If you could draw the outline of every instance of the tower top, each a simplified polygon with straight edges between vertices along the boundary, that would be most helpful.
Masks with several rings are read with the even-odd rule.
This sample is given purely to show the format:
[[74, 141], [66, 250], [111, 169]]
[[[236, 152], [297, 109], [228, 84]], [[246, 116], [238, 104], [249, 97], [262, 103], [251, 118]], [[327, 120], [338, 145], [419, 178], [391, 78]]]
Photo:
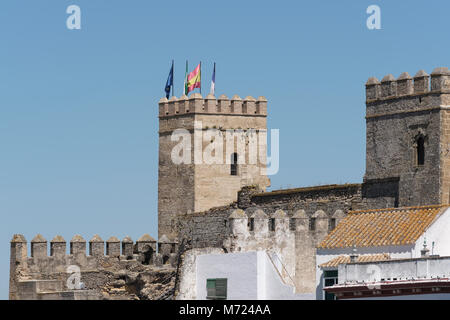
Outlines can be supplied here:
[[218, 98], [211, 94], [208, 94], [204, 99], [200, 93], [195, 93], [188, 97], [184, 95], [179, 98], [171, 97], [169, 100], [164, 97], [159, 100], [159, 117], [163, 118], [189, 114], [203, 114], [234, 115], [242, 115], [267, 116], [267, 100], [265, 97], [261, 96], [256, 99], [252, 96], [248, 96], [243, 99], [237, 95], [234, 95], [230, 100], [227, 96], [222, 95]]
[[401, 98], [408, 96], [420, 95], [438, 93], [450, 93], [450, 70], [446, 67], [438, 67], [433, 70], [430, 82], [430, 75], [423, 70], [418, 71], [413, 78], [406, 72], [402, 73], [397, 79], [391, 74], [386, 75], [381, 82], [375, 77], [370, 77], [366, 83], [366, 97], [367, 103], [390, 99]]

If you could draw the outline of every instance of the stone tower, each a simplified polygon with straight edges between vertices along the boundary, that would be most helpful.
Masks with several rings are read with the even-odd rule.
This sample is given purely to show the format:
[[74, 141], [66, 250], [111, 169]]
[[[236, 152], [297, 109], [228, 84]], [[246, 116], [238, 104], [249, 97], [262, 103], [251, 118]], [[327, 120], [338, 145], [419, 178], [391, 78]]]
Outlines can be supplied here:
[[370, 78], [366, 84], [366, 170], [363, 187], [363, 196], [370, 207], [374, 208], [449, 203], [450, 191], [450, 71], [446, 68], [437, 68], [429, 75], [421, 69], [413, 78], [407, 73], [403, 73], [396, 79], [391, 75], [385, 76], [380, 83], [376, 78]]
[[[183, 96], [178, 99], [174, 96], [169, 100], [162, 98], [159, 103], [159, 159], [158, 182], [158, 233], [160, 238], [164, 233], [170, 237], [176, 237], [176, 216], [181, 214], [205, 211], [213, 207], [227, 205], [237, 200], [237, 193], [242, 187], [252, 185], [264, 190], [271, 183], [265, 174], [266, 148], [266, 133], [267, 101], [263, 96], [256, 99], [247, 96], [244, 100], [237, 96], [230, 99], [223, 95], [216, 99], [212, 94], [204, 98], [199, 94], [195, 93], [189, 97]], [[257, 156], [253, 147], [258, 139]], [[227, 147], [230, 141], [234, 141], [234, 146]], [[222, 141], [223, 150], [216, 146]], [[213, 159], [206, 155], [214, 155]]]

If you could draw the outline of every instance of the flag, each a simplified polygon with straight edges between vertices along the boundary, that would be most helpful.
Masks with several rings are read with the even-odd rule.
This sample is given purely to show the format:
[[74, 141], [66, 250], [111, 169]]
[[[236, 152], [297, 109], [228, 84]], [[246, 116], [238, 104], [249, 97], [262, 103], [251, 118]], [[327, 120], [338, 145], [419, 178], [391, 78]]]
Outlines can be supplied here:
[[[174, 66], [174, 62], [172, 59], [172, 66], [169, 73], [165, 87], [166, 97], [168, 99], [170, 95], [170, 91], [173, 86], [173, 78]], [[172, 89], [172, 93], [173, 95], [173, 91]]]
[[188, 75], [188, 62], [186, 59], [186, 67], [184, 80], [183, 91], [183, 95], [187, 95], [188, 93], [187, 79]]
[[192, 91], [196, 88], [200, 88], [201, 91], [201, 62], [190, 74], [189, 72], [187, 84], [188, 89], [187, 91], [188, 93]]
[[215, 75], [216, 63], [214, 63], [214, 67], [212, 77], [210, 92], [210, 94], [215, 95]]

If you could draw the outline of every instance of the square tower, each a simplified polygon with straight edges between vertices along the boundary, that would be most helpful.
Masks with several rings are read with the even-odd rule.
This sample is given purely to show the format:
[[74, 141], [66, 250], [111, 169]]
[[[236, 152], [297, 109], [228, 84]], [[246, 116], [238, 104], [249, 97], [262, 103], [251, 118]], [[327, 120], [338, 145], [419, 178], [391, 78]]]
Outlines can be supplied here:
[[[210, 208], [227, 205], [237, 200], [237, 193], [244, 186], [258, 186], [262, 191], [271, 184], [265, 173], [267, 147], [266, 136], [267, 101], [263, 96], [256, 99], [247, 96], [244, 100], [237, 96], [230, 99], [223, 95], [216, 99], [212, 94], [204, 98], [196, 92], [190, 96], [174, 97], [169, 100], [162, 98], [159, 103], [159, 155], [158, 178], [158, 233], [160, 238], [164, 233], [170, 237], [176, 237], [177, 214], [181, 214], [206, 211]], [[257, 145], [255, 150], [255, 140]]]
[[397, 80], [391, 75], [386, 75], [380, 83], [376, 78], [370, 78], [366, 84], [366, 170], [363, 187], [363, 196], [370, 207], [374, 208], [436, 204], [445, 204], [450, 203], [450, 72], [447, 68], [437, 68], [432, 72], [431, 77], [423, 70], [419, 71], [413, 78], [407, 73], [402, 73]]

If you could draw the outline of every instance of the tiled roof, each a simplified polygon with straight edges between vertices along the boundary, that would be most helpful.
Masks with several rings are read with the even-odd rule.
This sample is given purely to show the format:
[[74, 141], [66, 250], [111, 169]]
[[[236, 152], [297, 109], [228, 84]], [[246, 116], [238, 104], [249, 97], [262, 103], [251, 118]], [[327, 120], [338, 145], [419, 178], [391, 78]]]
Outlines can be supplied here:
[[321, 249], [330, 249], [352, 247], [367, 247], [393, 245], [405, 245], [415, 243], [420, 236], [424, 233], [436, 218], [448, 208], [448, 205], [433, 205], [427, 206], [398, 208], [358, 211], [349, 212], [347, 216], [339, 222], [337, 226], [317, 247]]
[[[390, 255], [386, 253], [383, 253], [379, 254], [367, 254], [359, 255], [356, 260], [357, 263], [364, 262], [373, 262], [390, 260]], [[351, 262], [350, 257], [349, 255], [341, 255], [327, 262], [320, 265], [319, 266], [319, 267], [324, 268], [336, 267], [340, 265], [341, 264], [346, 264]]]

